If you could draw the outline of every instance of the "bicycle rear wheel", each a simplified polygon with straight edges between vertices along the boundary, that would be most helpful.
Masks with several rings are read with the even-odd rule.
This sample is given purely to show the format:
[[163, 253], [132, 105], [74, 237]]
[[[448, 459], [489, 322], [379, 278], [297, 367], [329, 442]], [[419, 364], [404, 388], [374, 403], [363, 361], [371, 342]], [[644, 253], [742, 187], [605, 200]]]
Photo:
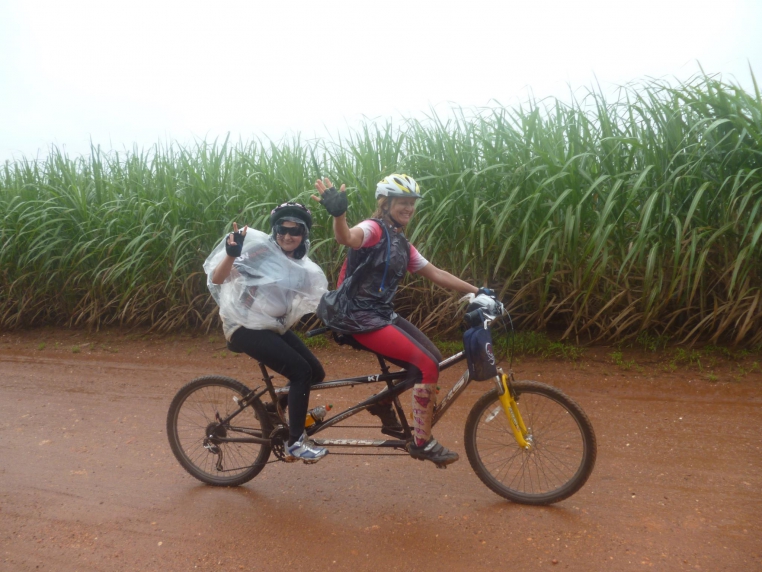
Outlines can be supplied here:
[[476, 474], [492, 491], [505, 498], [518, 503], [536, 505], [546, 505], [568, 498], [583, 486], [593, 470], [597, 453], [596, 439], [591, 423], [579, 405], [556, 388], [532, 381], [521, 381], [512, 383], [520, 413], [529, 433], [530, 449], [525, 449], [519, 446], [513, 434], [495, 389], [482, 396], [472, 408], [465, 425], [465, 446], [470, 463]]
[[252, 480], [264, 467], [271, 452], [270, 445], [248, 442], [230, 442], [225, 439], [246, 439], [252, 437], [268, 438], [272, 430], [268, 417], [261, 402], [256, 400], [225, 425], [221, 425], [220, 421], [240, 409], [235, 399], [241, 400], [249, 392], [248, 388], [236, 380], [221, 376], [204, 376], [191, 381], [179, 390], [169, 408], [167, 419], [167, 432], [171, 448], [178, 461], [192, 476], [205, 483], [217, 486], [236, 486]]

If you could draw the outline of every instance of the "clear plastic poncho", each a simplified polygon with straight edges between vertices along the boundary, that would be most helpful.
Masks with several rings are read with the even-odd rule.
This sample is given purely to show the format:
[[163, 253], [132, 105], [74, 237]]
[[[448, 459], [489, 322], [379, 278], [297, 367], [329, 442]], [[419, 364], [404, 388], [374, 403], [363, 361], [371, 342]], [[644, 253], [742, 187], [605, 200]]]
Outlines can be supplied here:
[[204, 262], [204, 269], [207, 275], [207, 285], [220, 310], [225, 337], [229, 340], [233, 332], [241, 326], [255, 330], [273, 330], [282, 335], [304, 315], [315, 311], [322, 295], [327, 291], [327, 280], [322, 270], [306, 256], [298, 260], [285, 255], [276, 242], [268, 235], [256, 230], [248, 229], [240, 257], [235, 260], [230, 276], [220, 286], [211, 282], [213, 271], [226, 256], [225, 245], [227, 234]]

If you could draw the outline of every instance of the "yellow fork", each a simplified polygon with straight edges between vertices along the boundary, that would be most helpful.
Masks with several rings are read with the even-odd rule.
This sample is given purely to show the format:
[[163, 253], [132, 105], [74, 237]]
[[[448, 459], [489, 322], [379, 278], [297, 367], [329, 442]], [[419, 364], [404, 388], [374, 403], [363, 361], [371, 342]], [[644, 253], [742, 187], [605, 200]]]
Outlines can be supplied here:
[[528, 432], [519, 411], [518, 406], [509, 389], [508, 377], [505, 373], [501, 373], [501, 380], [503, 391], [499, 398], [506, 416], [515, 438], [519, 446], [525, 449], [530, 449], [530, 444], [526, 439]]

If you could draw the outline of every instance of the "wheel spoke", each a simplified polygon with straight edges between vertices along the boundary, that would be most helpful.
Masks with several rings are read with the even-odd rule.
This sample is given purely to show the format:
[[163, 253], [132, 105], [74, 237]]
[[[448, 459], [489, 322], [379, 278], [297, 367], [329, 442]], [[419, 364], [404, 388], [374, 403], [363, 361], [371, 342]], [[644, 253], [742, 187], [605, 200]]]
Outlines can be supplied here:
[[588, 419], [577, 405], [557, 389], [534, 382], [517, 382], [514, 386], [520, 413], [528, 429], [529, 448], [525, 449], [518, 445], [505, 415], [500, 412], [497, 392], [493, 390], [478, 400], [469, 416], [466, 429], [466, 447], [470, 463], [481, 480], [495, 492], [511, 500], [532, 504], [545, 504], [566, 498], [580, 488], [589, 476], [595, 461], [595, 437]]
[[[270, 446], [255, 443], [216, 441], [215, 436], [222, 437], [236, 435], [269, 435], [270, 430], [263, 426], [255, 413], [254, 404], [241, 411], [233, 397], [240, 399], [250, 391], [237, 381], [225, 377], [209, 376], [192, 381], [180, 390], [170, 406], [167, 424], [168, 434], [173, 451], [183, 467], [193, 476], [209, 484], [227, 486], [240, 484], [253, 478], [264, 466], [270, 453]], [[219, 422], [237, 412], [234, 429], [228, 425], [220, 426]], [[217, 453], [210, 447], [216, 447]]]

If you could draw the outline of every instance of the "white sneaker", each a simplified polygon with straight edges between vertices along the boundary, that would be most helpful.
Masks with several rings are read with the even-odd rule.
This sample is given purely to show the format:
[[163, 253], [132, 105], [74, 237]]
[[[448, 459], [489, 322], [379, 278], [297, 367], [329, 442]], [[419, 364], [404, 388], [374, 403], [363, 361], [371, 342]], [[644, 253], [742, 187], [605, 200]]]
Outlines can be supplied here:
[[292, 445], [287, 445], [285, 449], [285, 462], [292, 462], [300, 460], [307, 464], [316, 463], [325, 456], [328, 452], [326, 448], [315, 446], [307, 437], [306, 433], [303, 433], [299, 440]]

